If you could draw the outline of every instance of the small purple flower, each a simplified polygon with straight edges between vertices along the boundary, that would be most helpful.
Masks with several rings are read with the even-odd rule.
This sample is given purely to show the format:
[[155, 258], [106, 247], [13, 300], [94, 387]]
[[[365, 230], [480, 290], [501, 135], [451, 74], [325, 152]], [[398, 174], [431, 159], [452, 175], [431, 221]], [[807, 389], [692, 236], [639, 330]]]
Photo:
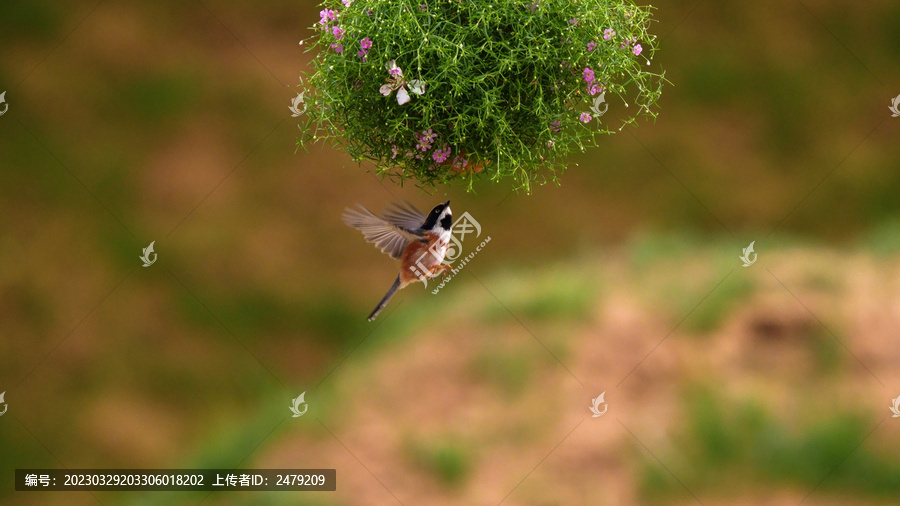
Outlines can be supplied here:
[[343, 47], [341, 43], [335, 43], [330, 46], [336, 53], [342, 53], [343, 51]]
[[606, 91], [604, 87], [595, 82], [595, 83], [590, 84], [589, 88], [588, 86], [588, 91], [591, 96], [595, 95], [604, 91]]
[[366, 11], [366, 15], [368, 16], [372, 16], [373, 12], [371, 9], [369, 9]]
[[553, 140], [549, 140], [551, 141], [548, 141], [547, 146], [549, 147], [553, 147], [554, 143]]
[[337, 26], [333, 26], [335, 27], [332, 27], [332, 33], [337, 41], [343, 38], [344, 34], [344, 30]]
[[433, 142], [437, 135], [433, 133], [432, 128], [420, 133], [416, 133], [415, 135], [418, 141], [416, 148], [421, 151], [424, 152], [430, 149]]
[[586, 47], [587, 51], [590, 52], [594, 50], [597, 46], [598, 45], [594, 42], [592, 41], [588, 43]]
[[419, 8], [420, 11], [424, 11], [427, 10], [427, 5], [425, 4], [421, 4]]
[[616, 33], [614, 29], [610, 28], [604, 30], [603, 35], [603, 39], [606, 40], [610, 40], [614, 35], [615, 37]]
[[580, 118], [579, 118], [581, 122], [586, 123], [591, 122], [592, 118], [590, 114], [586, 112], [582, 112], [584, 113], [581, 113]]
[[353, 0], [342, 0], [343, 5], [346, 7], [350, 7], [353, 2]]
[[636, 44], [632, 50], [632, 51], [634, 55], [640, 55], [642, 51], [642, 47], [640, 44]]
[[467, 164], [467, 159], [463, 157], [461, 157], [457, 155], [458, 156], [455, 156], [451, 164], [455, 167], [461, 168], [465, 168]]
[[595, 79], [595, 75], [593, 70], [589, 68], [585, 68], [583, 72], [583, 78], [586, 83], [592, 83]]
[[550, 123], [550, 130], [554, 132], [560, 132], [561, 130], [561, 126], [560, 122], [556, 121], [554, 121]]
[[397, 156], [398, 152], [398, 148], [395, 144], [393, 147], [392, 145], [392, 155], [391, 159], [395, 159]]
[[432, 155], [433, 160], [439, 163], [445, 162], [450, 155], [451, 151], [447, 144], [443, 144], [443, 150], [439, 149], [435, 149]]
[[538, 7], [537, 2], [532, 3], [526, 4], [526, 8], [528, 8], [531, 12], [532, 13], [536, 12], [536, 11]]
[[366, 60], [367, 54], [372, 45], [372, 41], [367, 37], [360, 41], [361, 50], [356, 53], [362, 60], [364, 63]]
[[573, 18], [568, 21], [570, 25], [571, 24], [574, 25], [578, 23], [578, 19], [577, 18]]

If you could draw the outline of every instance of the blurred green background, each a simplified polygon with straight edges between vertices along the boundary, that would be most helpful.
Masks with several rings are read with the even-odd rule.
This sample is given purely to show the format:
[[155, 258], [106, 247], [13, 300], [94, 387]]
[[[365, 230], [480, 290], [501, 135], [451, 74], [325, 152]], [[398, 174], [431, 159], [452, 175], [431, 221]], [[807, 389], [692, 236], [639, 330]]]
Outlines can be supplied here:
[[[7, 504], [693, 504], [894, 504], [900, 496], [900, 426], [887, 407], [900, 392], [900, 198], [900, 122], [887, 108], [900, 91], [900, 2], [738, 2], [666, 1], [656, 4], [661, 49], [655, 62], [669, 79], [657, 121], [621, 131], [572, 161], [559, 186], [537, 187], [531, 196], [512, 193], [508, 184], [480, 184], [473, 195], [456, 188], [419, 189], [381, 181], [327, 145], [295, 153], [297, 123], [287, 110], [309, 57], [298, 43], [318, 17], [316, 4], [304, 1], [8, 2], [0, 10], [0, 85], [10, 109], [0, 120], [0, 380], [9, 412], [0, 418], [0, 502]], [[407, 199], [424, 209], [449, 198], [456, 215], [469, 211], [492, 241], [438, 295], [415, 286], [400, 293], [374, 325], [364, 319], [394, 278], [397, 266], [339, 221], [343, 208], [359, 202], [377, 211], [392, 200]], [[338, 490], [332, 493], [15, 493], [13, 469], [36, 468], [337, 468]], [[310, 412], [291, 419], [290, 400], [305, 391]], [[603, 391], [609, 412], [594, 419], [587, 407]], [[752, 240], [759, 260], [745, 269], [738, 257]], [[156, 264], [143, 269], [138, 256], [154, 240]]]

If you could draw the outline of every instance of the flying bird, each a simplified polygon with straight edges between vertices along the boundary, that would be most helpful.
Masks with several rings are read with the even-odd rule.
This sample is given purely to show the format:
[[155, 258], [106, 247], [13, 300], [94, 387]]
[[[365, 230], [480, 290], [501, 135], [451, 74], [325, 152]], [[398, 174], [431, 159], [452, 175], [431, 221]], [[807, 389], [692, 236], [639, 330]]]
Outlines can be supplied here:
[[348, 225], [361, 231], [367, 241], [372, 243], [383, 252], [400, 261], [400, 272], [387, 293], [368, 317], [369, 322], [374, 320], [397, 291], [416, 281], [421, 281], [427, 284], [427, 280], [452, 269], [443, 263], [452, 233], [452, 213], [448, 201], [434, 207], [426, 217], [410, 203], [396, 203], [381, 216], [377, 216], [361, 205], [356, 209], [346, 208], [342, 219]]

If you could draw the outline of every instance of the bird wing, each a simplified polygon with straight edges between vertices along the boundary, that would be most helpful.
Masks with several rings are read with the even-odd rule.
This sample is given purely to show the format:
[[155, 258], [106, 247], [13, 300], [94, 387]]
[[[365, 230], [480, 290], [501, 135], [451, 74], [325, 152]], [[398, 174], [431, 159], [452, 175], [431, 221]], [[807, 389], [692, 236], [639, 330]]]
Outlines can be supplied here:
[[378, 217], [360, 204], [359, 209], [346, 209], [342, 217], [345, 223], [361, 231], [367, 241], [372, 243], [382, 251], [395, 259], [399, 259], [407, 245], [412, 241], [420, 238], [415, 232], [424, 221], [424, 217], [410, 228], [414, 214], [419, 212], [414, 209], [405, 208], [400, 205], [395, 204], [396, 210], [386, 213], [385, 217]]
[[424, 215], [414, 207], [411, 203], [405, 201], [401, 203], [392, 203], [393, 208], [387, 210], [383, 215], [384, 219], [404, 230], [415, 233], [420, 230], [426, 219]]

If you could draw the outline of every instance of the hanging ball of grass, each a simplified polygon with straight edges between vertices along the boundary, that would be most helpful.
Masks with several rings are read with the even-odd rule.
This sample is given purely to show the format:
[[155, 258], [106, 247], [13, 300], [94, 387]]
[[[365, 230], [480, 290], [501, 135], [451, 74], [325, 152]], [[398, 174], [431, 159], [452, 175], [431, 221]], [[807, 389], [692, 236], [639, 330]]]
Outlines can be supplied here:
[[639, 115], [655, 116], [655, 106], [661, 93], [663, 75], [648, 71], [657, 38], [647, 32], [651, 22], [650, 9], [624, 0], [493, 0], [481, 1], [459, 0], [326, 0], [315, 26], [313, 72], [308, 73], [302, 92], [307, 123], [301, 127], [300, 145], [319, 139], [331, 140], [346, 148], [354, 160], [373, 162], [377, 172], [401, 182], [410, 178], [425, 186], [462, 180], [471, 189], [476, 178], [514, 179], [518, 188], [529, 189], [534, 182], [557, 181], [566, 155], [596, 143], [596, 135], [613, 133], [603, 118], [609, 108], [621, 108], [615, 115], [622, 125], [634, 122]]

